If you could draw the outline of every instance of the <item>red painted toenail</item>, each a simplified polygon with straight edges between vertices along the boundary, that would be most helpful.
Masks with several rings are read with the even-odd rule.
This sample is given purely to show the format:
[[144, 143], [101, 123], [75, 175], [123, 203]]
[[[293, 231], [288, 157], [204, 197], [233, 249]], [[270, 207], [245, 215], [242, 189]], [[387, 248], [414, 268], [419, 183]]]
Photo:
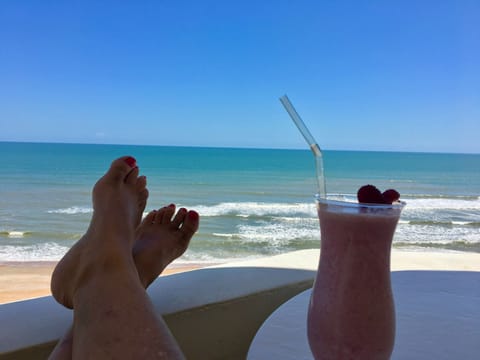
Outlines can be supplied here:
[[175, 208], [175, 204], [171, 203], [172, 204], [168, 205], [168, 207], [173, 208]]
[[196, 220], [195, 221], [199, 219], [199, 215], [198, 213], [194, 211], [191, 211], [188, 213], [188, 217], [192, 220]]
[[128, 157], [124, 159], [125, 163], [127, 163], [131, 168], [132, 166], [132, 168], [136, 166], [136, 159], [132, 157]]

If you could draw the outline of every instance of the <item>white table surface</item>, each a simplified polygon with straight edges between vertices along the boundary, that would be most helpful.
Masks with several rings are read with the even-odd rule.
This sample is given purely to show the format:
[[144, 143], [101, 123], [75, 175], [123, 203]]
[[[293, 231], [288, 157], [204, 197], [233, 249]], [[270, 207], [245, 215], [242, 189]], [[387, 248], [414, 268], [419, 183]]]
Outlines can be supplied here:
[[[395, 346], [391, 359], [406, 360], [480, 360], [480, 272], [454, 271], [392, 271], [392, 281], [396, 310], [396, 333]], [[280, 307], [266, 320], [257, 333], [251, 345], [248, 355], [248, 360], [289, 359], [296, 360], [313, 359], [307, 342], [306, 329], [307, 308], [311, 290], [307, 290], [289, 300]]]

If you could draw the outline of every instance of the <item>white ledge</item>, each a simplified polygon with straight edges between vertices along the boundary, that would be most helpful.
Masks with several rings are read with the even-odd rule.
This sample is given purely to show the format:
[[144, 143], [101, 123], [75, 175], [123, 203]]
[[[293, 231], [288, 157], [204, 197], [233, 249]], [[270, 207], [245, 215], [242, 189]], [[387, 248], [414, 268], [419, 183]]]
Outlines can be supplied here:
[[[268, 315], [286, 300], [312, 285], [318, 260], [319, 250], [304, 250], [276, 256], [215, 266], [162, 277], [156, 280], [148, 290], [149, 294], [156, 309], [164, 318], [188, 358], [244, 358], [249, 344], [258, 328]], [[45, 357], [72, 322], [72, 312], [57, 304], [52, 296], [0, 305], [0, 359], [35, 359]], [[243, 336], [234, 336], [240, 331]], [[203, 329], [200, 333], [193, 329]], [[221, 350], [216, 344], [222, 344]]]
[[[319, 249], [292, 252], [276, 256], [232, 263], [195, 270], [158, 278], [148, 291], [156, 310], [163, 316], [188, 359], [245, 359], [249, 345], [258, 329], [266, 318], [283, 303], [300, 292], [312, 286], [318, 263]], [[46, 358], [57, 341], [71, 324], [72, 312], [57, 304], [52, 297], [44, 297], [35, 299], [0, 305], [0, 359], [35, 359]], [[480, 271], [480, 254], [475, 253], [453, 252], [400, 251], [393, 250], [391, 260], [392, 271], [405, 270], [442, 270], [459, 271], [463, 270]]]

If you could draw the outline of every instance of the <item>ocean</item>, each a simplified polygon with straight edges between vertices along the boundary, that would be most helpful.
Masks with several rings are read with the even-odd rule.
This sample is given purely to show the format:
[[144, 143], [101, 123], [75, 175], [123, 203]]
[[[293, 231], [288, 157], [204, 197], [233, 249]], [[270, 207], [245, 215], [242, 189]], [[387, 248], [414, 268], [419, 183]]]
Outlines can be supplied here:
[[[108, 167], [112, 159], [124, 155], [136, 156], [142, 174], [147, 176], [150, 194], [147, 211], [172, 203], [199, 211], [202, 225], [187, 251], [177, 262], [190, 263], [214, 263], [277, 254], [301, 249], [320, 248], [319, 228], [314, 201], [316, 187], [314, 159], [309, 150], [288, 150], [147, 146], [96, 145], [0, 142], [0, 261], [57, 261], [85, 231], [92, 213], [90, 192], [93, 185]], [[327, 151], [323, 152], [328, 195], [340, 199], [353, 199], [359, 186], [370, 183], [382, 189], [395, 188], [407, 204], [402, 214], [393, 242], [394, 249], [480, 252], [480, 154], [448, 154], [342, 151]]]

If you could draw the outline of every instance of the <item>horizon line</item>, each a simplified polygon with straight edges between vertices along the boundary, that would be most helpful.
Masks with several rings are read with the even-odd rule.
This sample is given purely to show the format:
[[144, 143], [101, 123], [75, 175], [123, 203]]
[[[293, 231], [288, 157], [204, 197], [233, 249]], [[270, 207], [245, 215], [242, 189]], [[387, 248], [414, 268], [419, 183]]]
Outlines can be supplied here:
[[[232, 146], [210, 145], [182, 145], [160, 144], [133, 144], [111, 143], [77, 142], [55, 141], [43, 141], [21, 140], [0, 140], [0, 143], [48, 144], [79, 145], [109, 146], [156, 147], [167, 147], [190, 148], [230, 149], [261, 150], [291, 150], [306, 151], [310, 152], [311, 150], [305, 146], [304, 148], [298, 147], [278, 147], [256, 146]], [[358, 149], [321, 148], [322, 151], [332, 151], [355, 152], [380, 152], [403, 153], [419, 154], [470, 155], [480, 155], [480, 152], [447, 151], [441, 150], [436, 151], [428, 150], [423, 151], [419, 150], [370, 149], [356, 148]]]

